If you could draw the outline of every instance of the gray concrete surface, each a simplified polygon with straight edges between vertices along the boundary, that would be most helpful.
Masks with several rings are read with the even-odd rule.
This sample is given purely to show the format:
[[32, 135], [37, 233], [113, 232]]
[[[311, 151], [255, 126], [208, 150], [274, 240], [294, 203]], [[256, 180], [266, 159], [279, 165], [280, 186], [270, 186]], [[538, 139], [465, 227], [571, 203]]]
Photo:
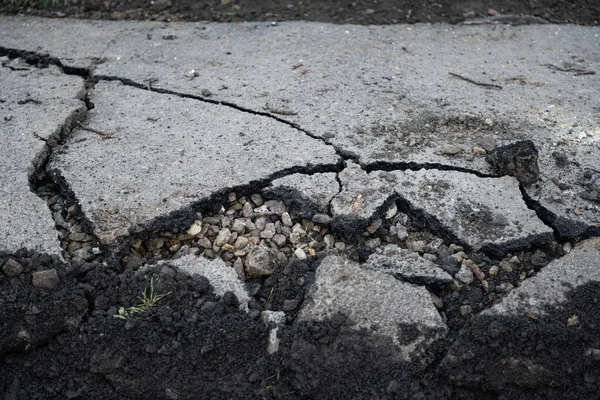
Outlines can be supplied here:
[[321, 321], [330, 318], [339, 313], [347, 317], [354, 330], [363, 330], [390, 338], [398, 347], [400, 353], [406, 361], [421, 353], [432, 343], [446, 335], [447, 328], [434, 306], [429, 293], [425, 288], [399, 281], [386, 273], [361, 268], [358, 263], [333, 255], [322, 260], [316, 274], [316, 279], [300, 312], [298, 321], [314, 320]]
[[309, 169], [313, 166], [334, 167], [340, 160], [332, 148], [287, 125], [268, 118], [238, 111], [234, 109], [170, 95], [159, 94], [130, 87], [117, 82], [99, 82], [91, 96], [95, 108], [88, 113], [85, 125], [115, 135], [108, 140], [93, 132], [76, 129], [65, 147], [53, 155], [49, 168], [58, 172], [65, 179], [81, 203], [83, 211], [94, 225], [98, 238], [107, 245], [128, 233], [144, 229], [154, 220], [190, 206], [194, 203], [231, 188], [271, 179], [284, 170]]
[[22, 248], [30, 249], [42, 253], [61, 255], [61, 250], [51, 213], [46, 203], [31, 191], [28, 179], [45, 160], [50, 152], [47, 143], [56, 142], [63, 127], [71, 120], [84, 114], [85, 105], [81, 100], [85, 84], [81, 78], [62, 74], [58, 68], [38, 69], [33, 68], [29, 69], [13, 70], [8, 65], [18, 68], [3, 56], [0, 68], [0, 146], [3, 155], [0, 159], [0, 253], [13, 253]]
[[[598, 201], [583, 199], [582, 174], [598, 169], [600, 131], [597, 122], [599, 75], [596, 70], [600, 57], [598, 28], [591, 27], [542, 25], [522, 26], [469, 26], [423, 25], [370, 27], [297, 22], [274, 25], [267, 23], [213, 24], [204, 23], [172, 24], [145, 22], [72, 21], [68, 24], [31, 18], [3, 17], [1, 47], [47, 53], [72, 65], [94, 68], [96, 77], [115, 77], [151, 87], [227, 102], [246, 109], [269, 114], [292, 123], [332, 143], [342, 152], [355, 155], [361, 164], [394, 163], [439, 164], [490, 173], [482, 155], [471, 150], [477, 146], [484, 148], [521, 139], [533, 139], [540, 151], [541, 181], [526, 190], [547, 212], [547, 218], [558, 223], [560, 235], [569, 238], [592, 234], [600, 230], [600, 212]], [[450, 74], [501, 87], [475, 85]], [[565, 154], [567, 162], [557, 167], [555, 154]]]

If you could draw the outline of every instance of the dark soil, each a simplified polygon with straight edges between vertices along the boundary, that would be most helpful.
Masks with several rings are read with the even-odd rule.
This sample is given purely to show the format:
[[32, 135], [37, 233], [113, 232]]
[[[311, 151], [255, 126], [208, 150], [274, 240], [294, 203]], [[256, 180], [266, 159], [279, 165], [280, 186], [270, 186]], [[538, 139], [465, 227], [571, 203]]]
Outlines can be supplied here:
[[115, 0], [111, 1], [87, 0], [0, 0], [0, 14], [21, 14], [52, 17], [64, 17], [123, 20], [199, 21], [239, 22], [246, 21], [283, 21], [298, 20], [358, 24], [384, 24], [430, 22], [447, 22], [454, 23], [501, 14], [528, 15], [538, 17], [553, 23], [571, 23], [585, 25], [598, 25], [600, 21], [600, 3], [596, 0], [494, 0], [483, 2], [471, 0], [377, 0], [363, 1], [341, 0], [291, 0], [287, 1], [259, 0], [213, 0], [209, 1], [185, 0]]

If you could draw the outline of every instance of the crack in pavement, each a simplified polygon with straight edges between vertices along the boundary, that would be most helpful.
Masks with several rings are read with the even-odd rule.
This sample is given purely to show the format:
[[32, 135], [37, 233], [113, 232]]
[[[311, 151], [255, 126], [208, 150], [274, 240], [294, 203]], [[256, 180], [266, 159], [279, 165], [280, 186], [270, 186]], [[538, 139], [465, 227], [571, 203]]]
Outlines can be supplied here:
[[108, 81], [119, 81], [125, 85], [134, 87], [140, 89], [163, 94], [167, 94], [189, 99], [193, 99], [202, 102], [229, 107], [239, 111], [256, 115], [267, 117], [279, 122], [287, 125], [301, 132], [314, 139], [319, 140], [328, 146], [331, 146], [341, 158], [346, 158], [344, 151], [339, 149], [320, 136], [315, 135], [299, 126], [298, 124], [291, 122], [272, 113], [259, 111], [243, 107], [229, 101], [215, 100], [200, 96], [184, 93], [162, 88], [155, 88], [150, 85], [138, 83], [131, 79], [113, 76], [99, 75], [94, 75], [94, 79], [97, 81], [103, 80]]

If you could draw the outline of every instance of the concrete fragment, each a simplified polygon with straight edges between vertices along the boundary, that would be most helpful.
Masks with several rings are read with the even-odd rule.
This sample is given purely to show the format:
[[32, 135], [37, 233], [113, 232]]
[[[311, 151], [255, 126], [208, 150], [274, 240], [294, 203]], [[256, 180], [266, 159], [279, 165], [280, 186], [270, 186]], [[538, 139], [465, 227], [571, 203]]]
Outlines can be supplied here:
[[236, 296], [240, 304], [240, 310], [247, 311], [250, 297], [243, 283], [239, 278], [234, 268], [227, 266], [222, 259], [216, 258], [213, 260], [209, 260], [203, 257], [199, 257], [191, 255], [186, 255], [175, 260], [165, 260], [161, 261], [156, 265], [166, 265], [186, 272], [191, 275], [198, 274], [207, 278], [212, 286], [216, 294], [222, 296], [229, 291], [233, 292]]
[[79, 200], [83, 211], [92, 223], [100, 240], [108, 244], [134, 230], [147, 228], [152, 222], [225, 190], [264, 179], [289, 168], [307, 168], [312, 165], [329, 166], [338, 164], [338, 157], [332, 148], [286, 125], [268, 118], [239, 111], [231, 108], [133, 88], [117, 82], [99, 82], [90, 100], [96, 105], [90, 113], [85, 125], [116, 134], [114, 138], [106, 140], [92, 132], [77, 130], [62, 150], [54, 154], [49, 167], [65, 179]]
[[[543, 393], [550, 388], [574, 388], [588, 376], [598, 376], [600, 365], [590, 355], [590, 350], [597, 347], [598, 330], [600, 326], [600, 313], [598, 309], [600, 285], [600, 238], [594, 238], [585, 241], [576, 246], [571, 253], [550, 263], [536, 275], [522, 282], [521, 286], [514, 289], [495, 305], [476, 316], [473, 325], [463, 329], [441, 364], [442, 369], [453, 381], [462, 385], [482, 387], [504, 392], [518, 390], [529, 393], [533, 390]], [[585, 381], [591, 384], [589, 393], [597, 393], [598, 382]]]
[[357, 330], [364, 329], [372, 334], [381, 335], [392, 339], [402, 357], [407, 360], [447, 333], [447, 329], [431, 300], [429, 293], [424, 288], [401, 282], [386, 274], [361, 268], [358, 263], [346, 259], [340, 256], [332, 255], [322, 260], [317, 270], [316, 279], [299, 313], [299, 321], [315, 320], [320, 321], [330, 318], [337, 314], [345, 315], [353, 323], [352, 328]]
[[263, 192], [267, 198], [276, 198], [284, 201], [292, 213], [298, 215], [303, 218], [310, 219], [317, 213], [327, 213], [329, 210], [329, 204], [331, 200], [340, 190], [338, 180], [337, 182], [335, 173], [317, 173], [312, 175], [300, 174], [294, 174], [274, 180]]
[[48, 144], [55, 144], [61, 131], [68, 128], [72, 121], [82, 115], [86, 107], [80, 99], [84, 89], [84, 82], [80, 77], [63, 75], [56, 67], [41, 69], [34, 68], [27, 71], [13, 71], [8, 68], [0, 67], [0, 130], [0, 145], [3, 150], [3, 155], [0, 159], [0, 252], [14, 253], [20, 249], [25, 248], [44, 253], [61, 255], [62, 251], [58, 241], [51, 213], [45, 202], [34, 194], [30, 189], [29, 178], [49, 154]]
[[512, 177], [490, 178], [481, 178], [471, 174], [452, 171], [422, 170], [416, 171], [394, 171], [397, 191], [402, 203], [415, 215], [421, 218], [434, 230], [446, 235], [447, 239], [465, 244], [472, 248], [492, 255], [499, 256], [511, 251], [549, 242], [553, 239], [552, 229], [541, 222], [534, 211], [528, 208], [523, 200], [517, 181]]
[[382, 248], [380, 248], [368, 258], [367, 262], [363, 264], [364, 267], [378, 271], [387, 273], [409, 282], [429, 285], [433, 284], [442, 286], [452, 284], [453, 279], [448, 273], [432, 262], [425, 259], [416, 253], [412, 253], [394, 244], [390, 244]]

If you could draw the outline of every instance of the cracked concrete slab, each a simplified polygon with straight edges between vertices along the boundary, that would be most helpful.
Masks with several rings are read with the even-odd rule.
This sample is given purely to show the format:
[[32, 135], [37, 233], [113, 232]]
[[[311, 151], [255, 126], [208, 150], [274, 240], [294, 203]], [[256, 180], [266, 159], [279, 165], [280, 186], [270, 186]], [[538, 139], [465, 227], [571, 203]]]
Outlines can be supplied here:
[[403, 359], [408, 360], [418, 355], [434, 342], [447, 334], [447, 327], [432, 303], [430, 294], [425, 288], [399, 281], [387, 274], [362, 268], [357, 263], [336, 255], [330, 255], [322, 260], [317, 270], [315, 281], [299, 314], [298, 321], [322, 321], [338, 314], [345, 315], [352, 330], [363, 330], [390, 338], [395, 343]]
[[240, 310], [248, 311], [248, 302], [251, 297], [236, 273], [234, 269], [226, 265], [222, 259], [217, 258], [213, 260], [209, 260], [203, 257], [199, 257], [191, 255], [187, 255], [174, 260], [164, 260], [159, 262], [158, 265], [164, 265], [170, 267], [174, 267], [191, 275], [197, 274], [206, 277], [214, 289], [215, 294], [222, 296], [228, 291], [234, 292], [240, 304]]
[[334, 196], [340, 191], [340, 186], [336, 178], [336, 173], [317, 173], [312, 175], [300, 174], [294, 174], [275, 180], [267, 187], [263, 191], [266, 197], [271, 198], [277, 198], [283, 200], [292, 212], [304, 218], [310, 219], [317, 213], [329, 213], [329, 205]]
[[[209, 23], [166, 24], [157, 22], [64, 21], [14, 17], [2, 17], [0, 46], [47, 53], [79, 65], [90, 65], [86, 60], [99, 59], [94, 74], [119, 78], [152, 88], [183, 93], [216, 102], [224, 102], [285, 120], [335, 145], [344, 154], [352, 155], [364, 166], [420, 164], [442, 165], [491, 173], [481, 151], [522, 139], [533, 139], [540, 152], [541, 180], [526, 190], [547, 211], [547, 218], [566, 239], [600, 232], [600, 200], [586, 185], [585, 173], [597, 171], [596, 162], [600, 157], [597, 89], [600, 85], [597, 66], [600, 61], [600, 37], [599, 28], [564, 25], [493, 26], [405, 25], [371, 27], [300, 22], [223, 24]], [[564, 153], [569, 161], [557, 167], [554, 153]], [[582, 193], [592, 194], [582, 199]]]
[[540, 220], [534, 211], [529, 209], [522, 197], [517, 180], [512, 177], [486, 178], [463, 172], [434, 170], [376, 171], [368, 173], [355, 164], [349, 163], [348, 167], [339, 174], [344, 190], [332, 200], [332, 211], [335, 217], [342, 218], [357, 217], [363, 219], [378, 217], [382, 212], [382, 206], [390, 199], [398, 201], [402, 208], [423, 222], [431, 229], [449, 240], [498, 257], [508, 252], [550, 242], [553, 237], [553, 231]]
[[597, 345], [600, 313], [598, 308], [600, 281], [600, 238], [593, 238], [580, 243], [567, 255], [550, 263], [535, 276], [525, 281], [495, 305], [477, 315], [472, 325], [464, 329], [450, 348], [441, 365], [453, 380], [465, 385], [478, 385], [508, 391], [510, 387], [519, 386], [530, 389], [543, 388], [548, 386], [563, 387], [598, 376], [599, 370]]
[[148, 228], [153, 221], [187, 209], [196, 203], [233, 188], [275, 178], [293, 172], [335, 168], [340, 161], [332, 147], [293, 128], [269, 118], [225, 107], [170, 95], [160, 94], [123, 85], [119, 82], [99, 82], [90, 98], [95, 108], [89, 112], [84, 125], [114, 135], [109, 140], [93, 132], [76, 129], [64, 146], [53, 154], [49, 167], [69, 188], [80, 202], [82, 210], [93, 225], [95, 232], [103, 243], [109, 244], [133, 231]]
[[[62, 74], [59, 69], [53, 67], [46, 69], [12, 70], [7, 67], [0, 66], [0, 144], [3, 150], [3, 156], [0, 160], [0, 253], [13, 253], [23, 248], [43, 253], [60, 255], [62, 251], [51, 213], [45, 201], [32, 192], [29, 181], [36, 168], [40, 167], [49, 154], [48, 144], [55, 144], [63, 129], [68, 129], [69, 124], [84, 113], [85, 106], [82, 100], [84, 83], [81, 78]], [[0, 62], [7, 63], [7, 58], [0, 58]]]
[[415, 284], [434, 285], [442, 287], [450, 285], [454, 282], [453, 277], [437, 265], [430, 261], [425, 259], [415, 252], [411, 252], [396, 245], [390, 244], [376, 250], [376, 252], [370, 255], [363, 267], [389, 274], [398, 278]]

